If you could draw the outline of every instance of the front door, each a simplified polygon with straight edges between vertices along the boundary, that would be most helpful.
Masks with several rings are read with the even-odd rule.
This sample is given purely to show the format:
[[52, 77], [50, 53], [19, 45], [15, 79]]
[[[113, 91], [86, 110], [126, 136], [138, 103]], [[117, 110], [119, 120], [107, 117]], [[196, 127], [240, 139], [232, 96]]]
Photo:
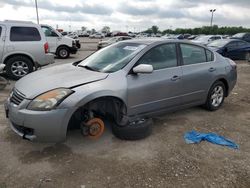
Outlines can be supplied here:
[[154, 70], [151, 74], [128, 74], [127, 78], [128, 92], [128, 114], [131, 115], [148, 113], [178, 106], [180, 103], [180, 99], [182, 84], [182, 76], [181, 67], [179, 67], [177, 62], [176, 47], [176, 43], [172, 43], [168, 44], [165, 44], [154, 47], [145, 54], [140, 59], [135, 66], [142, 64], [149, 64], [153, 66]]

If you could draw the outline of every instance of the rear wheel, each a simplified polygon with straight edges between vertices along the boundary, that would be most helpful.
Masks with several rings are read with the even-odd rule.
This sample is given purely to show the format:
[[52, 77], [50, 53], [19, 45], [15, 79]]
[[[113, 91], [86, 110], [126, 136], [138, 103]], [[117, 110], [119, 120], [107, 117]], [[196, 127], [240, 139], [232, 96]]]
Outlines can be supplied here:
[[114, 123], [113, 122], [112, 128], [113, 134], [117, 137], [124, 140], [137, 140], [145, 138], [151, 134], [152, 132], [152, 119], [145, 119], [127, 125], [125, 126], [120, 126]]
[[207, 110], [214, 111], [220, 108], [224, 101], [225, 95], [226, 92], [224, 83], [220, 81], [218, 81], [214, 83], [210, 89], [209, 94], [208, 92], [207, 100], [205, 104], [205, 107]]
[[32, 61], [28, 58], [24, 56], [14, 56], [7, 60], [6, 65], [6, 72], [9, 77], [15, 80], [17, 80], [28, 74], [33, 71], [33, 65]]

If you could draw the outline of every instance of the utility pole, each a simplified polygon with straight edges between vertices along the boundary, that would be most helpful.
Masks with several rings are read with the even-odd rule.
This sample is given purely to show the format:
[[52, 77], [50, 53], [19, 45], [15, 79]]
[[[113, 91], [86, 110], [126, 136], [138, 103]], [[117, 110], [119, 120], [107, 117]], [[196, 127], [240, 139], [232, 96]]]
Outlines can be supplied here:
[[37, 0], [35, 0], [36, 11], [37, 19], [37, 24], [39, 24], [39, 20], [38, 9]]
[[212, 12], [211, 19], [210, 26], [212, 29], [213, 23], [213, 15], [216, 10], [217, 9], [210, 9], [211, 14]]

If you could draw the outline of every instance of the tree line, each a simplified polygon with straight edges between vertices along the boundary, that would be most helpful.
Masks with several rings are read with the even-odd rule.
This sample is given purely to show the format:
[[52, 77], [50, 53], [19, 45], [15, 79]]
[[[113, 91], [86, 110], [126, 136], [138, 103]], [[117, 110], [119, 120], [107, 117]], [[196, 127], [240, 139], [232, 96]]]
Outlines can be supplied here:
[[233, 35], [237, 33], [249, 32], [250, 34], [250, 28], [245, 28], [241, 26], [237, 27], [219, 27], [216, 25], [215, 25], [211, 27], [210, 26], [206, 26], [194, 28], [176, 28], [175, 30], [169, 29], [165, 29], [167, 30], [160, 31], [158, 26], [153, 26], [145, 31], [144, 32], [144, 33], [153, 34], [161, 33], [162, 34], [185, 34], [187, 33], [193, 35], [205, 34], [207, 35], [211, 34], [212, 35], [218, 34], [225, 35]]

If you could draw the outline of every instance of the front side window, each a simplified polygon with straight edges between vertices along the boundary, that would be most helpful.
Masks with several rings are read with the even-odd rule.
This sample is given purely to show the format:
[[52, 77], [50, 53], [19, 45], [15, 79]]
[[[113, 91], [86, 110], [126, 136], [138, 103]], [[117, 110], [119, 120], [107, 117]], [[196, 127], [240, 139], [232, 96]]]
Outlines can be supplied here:
[[58, 37], [57, 33], [54, 32], [56, 31], [53, 31], [50, 27], [42, 26], [42, 29], [46, 37]]
[[155, 47], [149, 51], [139, 60], [137, 64], [148, 64], [152, 65], [154, 70], [162, 69], [166, 68], [175, 67], [177, 66], [176, 45], [174, 44], [165, 44], [163, 45], [162, 45]]
[[10, 33], [10, 41], [40, 41], [41, 39], [40, 33], [39, 32], [37, 28], [33, 27], [12, 27]]
[[186, 65], [201, 63], [206, 62], [206, 58], [205, 49], [201, 47], [193, 45], [187, 44], [180, 44], [181, 52], [182, 52], [183, 64]]
[[138, 43], [128, 43], [122, 42], [124, 43], [117, 43], [113, 45], [109, 46], [98, 51], [91, 55], [80, 63], [78, 66], [81, 67], [95, 71], [109, 73], [115, 72], [121, 69], [127, 65], [146, 45]]
[[2, 28], [2, 27], [0, 27], [0, 36], [1, 38]]

